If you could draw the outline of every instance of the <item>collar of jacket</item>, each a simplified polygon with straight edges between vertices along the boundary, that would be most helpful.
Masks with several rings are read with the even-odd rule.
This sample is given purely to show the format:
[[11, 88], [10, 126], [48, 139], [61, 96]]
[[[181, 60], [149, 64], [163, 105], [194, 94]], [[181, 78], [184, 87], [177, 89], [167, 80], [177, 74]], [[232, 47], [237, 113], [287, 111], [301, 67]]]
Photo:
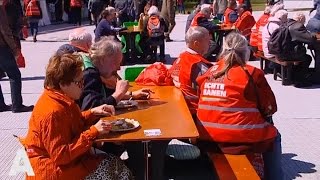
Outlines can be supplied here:
[[200, 54], [192, 49], [188, 48], [187, 47], [186, 51], [192, 54], [196, 54], [194, 55], [198, 54]]
[[65, 94], [64, 94], [60, 91], [52, 89], [45, 88], [45, 94], [46, 94], [51, 98], [59, 102], [67, 104], [69, 106], [70, 106], [75, 103], [75, 101], [69, 97]]

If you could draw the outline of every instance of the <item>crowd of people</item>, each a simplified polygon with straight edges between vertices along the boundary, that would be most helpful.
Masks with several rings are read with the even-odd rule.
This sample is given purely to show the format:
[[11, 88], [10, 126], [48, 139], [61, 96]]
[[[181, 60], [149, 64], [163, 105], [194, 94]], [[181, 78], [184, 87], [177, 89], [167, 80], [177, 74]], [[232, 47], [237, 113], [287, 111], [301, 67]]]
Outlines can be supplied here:
[[[21, 89], [21, 74], [16, 64], [16, 58], [21, 48], [17, 42], [19, 34], [12, 30], [5, 8], [6, 1], [0, 0], [0, 70], [4, 71], [10, 79], [12, 102], [12, 107], [5, 104], [1, 89], [0, 104], [0, 111], [24, 112], [33, 110], [29, 123], [28, 133], [22, 141], [37, 179], [45, 179], [49, 177], [53, 179], [143, 179], [145, 174], [143, 146], [141, 142], [105, 143], [101, 147], [93, 142], [97, 136], [110, 133], [111, 125], [105, 121], [99, 120], [101, 116], [111, 116], [115, 114], [115, 107], [123, 99], [149, 100], [151, 91], [148, 87], [130, 92], [128, 80], [121, 80], [117, 74], [123, 58], [122, 45], [116, 34], [121, 30], [113, 24], [117, 18], [126, 19], [127, 1], [115, 2], [115, 7], [108, 6], [102, 10], [100, 20], [96, 20], [95, 39], [85, 30], [80, 28], [73, 31], [69, 36], [69, 43], [62, 45], [49, 60], [45, 74], [44, 89], [35, 106], [26, 106], [22, 104]], [[247, 64], [252, 50], [249, 45], [253, 36], [251, 29], [255, 24], [261, 34], [260, 44], [265, 56], [273, 58], [284, 54], [270, 54], [269, 40], [278, 29], [287, 25], [291, 37], [289, 51], [293, 58], [299, 57], [302, 62], [294, 68], [297, 73], [296, 82], [304, 82], [304, 76], [309, 67], [311, 59], [302, 48], [304, 44], [312, 45], [316, 53], [316, 64], [319, 64], [319, 36], [317, 27], [319, 11], [304, 27], [305, 17], [302, 13], [296, 13], [291, 20], [280, 2], [268, 2], [265, 12], [256, 23], [252, 16], [250, 1], [237, 2], [232, 0], [226, 2], [215, 0], [213, 10], [211, 5], [206, 3], [196, 7], [195, 11], [188, 18], [185, 37], [186, 49], [174, 62], [169, 71], [175, 86], [181, 90], [183, 94], [200, 135], [195, 144], [201, 149], [205, 146], [213, 146], [223, 153], [234, 154], [261, 153], [263, 158], [265, 167], [264, 179], [284, 179], [281, 164], [281, 135], [273, 123], [272, 116], [277, 110], [276, 98], [264, 75], [268, 70], [262, 70]], [[143, 35], [148, 43], [143, 49], [148, 52], [153, 50], [149, 48], [155, 44], [160, 46], [160, 56], [164, 56], [164, 41], [170, 41], [169, 35], [175, 25], [174, 12], [170, 11], [172, 0], [163, 0], [161, 12], [152, 0], [139, 16], [143, 21]], [[151, 141], [151, 180], [163, 180], [165, 156], [169, 141]], [[234, 26], [239, 31], [229, 33], [225, 38], [215, 64], [211, 63], [206, 57], [217, 46], [211, 38], [213, 33], [222, 27], [210, 21], [212, 14], [223, 22]], [[126, 149], [130, 158], [126, 164], [119, 158]], [[99, 149], [104, 153], [96, 154], [91, 152], [92, 146]], [[37, 13], [37, 18], [30, 17], [30, 22], [36, 22], [39, 18]], [[27, 5], [37, 3], [37, 1], [31, 0]], [[160, 29], [150, 28], [157, 25]], [[224, 11], [218, 6], [225, 6]], [[79, 13], [75, 7], [74, 14]], [[270, 68], [278, 68], [273, 64]], [[27, 180], [35, 178], [27, 176]], [[291, 58], [287, 53], [286, 58]]]

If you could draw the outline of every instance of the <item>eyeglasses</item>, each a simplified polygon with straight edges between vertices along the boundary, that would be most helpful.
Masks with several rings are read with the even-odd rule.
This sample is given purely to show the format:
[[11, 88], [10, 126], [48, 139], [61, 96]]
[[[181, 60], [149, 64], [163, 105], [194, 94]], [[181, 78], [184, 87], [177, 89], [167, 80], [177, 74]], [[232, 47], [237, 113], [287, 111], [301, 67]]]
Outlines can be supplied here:
[[81, 80], [77, 81], [73, 81], [73, 83], [75, 83], [79, 88], [83, 88], [84, 86], [84, 79], [82, 78]]

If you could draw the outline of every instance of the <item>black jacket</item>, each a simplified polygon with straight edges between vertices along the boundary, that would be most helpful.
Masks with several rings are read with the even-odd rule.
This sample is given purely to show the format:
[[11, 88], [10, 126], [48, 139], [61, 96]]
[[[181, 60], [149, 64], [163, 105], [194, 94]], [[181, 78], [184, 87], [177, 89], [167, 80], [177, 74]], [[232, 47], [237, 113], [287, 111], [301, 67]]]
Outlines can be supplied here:
[[289, 19], [288, 21], [289, 25], [290, 23], [289, 30], [292, 40], [292, 42], [298, 44], [304, 43], [307, 44], [311, 44], [315, 43], [317, 39], [315, 35], [315, 34], [309, 32], [304, 25], [304, 24], [298, 22], [292, 19]]
[[[83, 91], [78, 103], [82, 111], [83, 110], [87, 110], [91, 108], [99, 106], [104, 104], [115, 105], [117, 104], [116, 100], [111, 96], [113, 94], [114, 90], [113, 90], [106, 88], [101, 80], [99, 71], [95, 68], [88, 68], [83, 71], [84, 85]], [[104, 89], [104, 93], [102, 89], [102, 87]]]

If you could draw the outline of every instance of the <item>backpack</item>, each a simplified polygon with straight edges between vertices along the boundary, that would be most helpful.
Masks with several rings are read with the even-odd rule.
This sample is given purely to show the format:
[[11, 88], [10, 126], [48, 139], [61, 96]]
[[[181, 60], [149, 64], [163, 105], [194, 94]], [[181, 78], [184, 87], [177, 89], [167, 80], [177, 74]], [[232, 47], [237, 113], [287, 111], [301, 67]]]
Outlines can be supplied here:
[[164, 29], [165, 28], [161, 27], [160, 17], [156, 15], [151, 15], [148, 20], [147, 24], [147, 28], [149, 37], [158, 37], [164, 35]]
[[[292, 39], [290, 33], [289, 28], [289, 24], [285, 23], [286, 24], [281, 24], [271, 35], [269, 31], [270, 30], [268, 30], [270, 37], [267, 46], [270, 54], [277, 55], [287, 55], [290, 50], [290, 44]], [[272, 21], [270, 22], [268, 23], [267, 28], [268, 29], [270, 23], [276, 23], [278, 24], [279, 22]]]

